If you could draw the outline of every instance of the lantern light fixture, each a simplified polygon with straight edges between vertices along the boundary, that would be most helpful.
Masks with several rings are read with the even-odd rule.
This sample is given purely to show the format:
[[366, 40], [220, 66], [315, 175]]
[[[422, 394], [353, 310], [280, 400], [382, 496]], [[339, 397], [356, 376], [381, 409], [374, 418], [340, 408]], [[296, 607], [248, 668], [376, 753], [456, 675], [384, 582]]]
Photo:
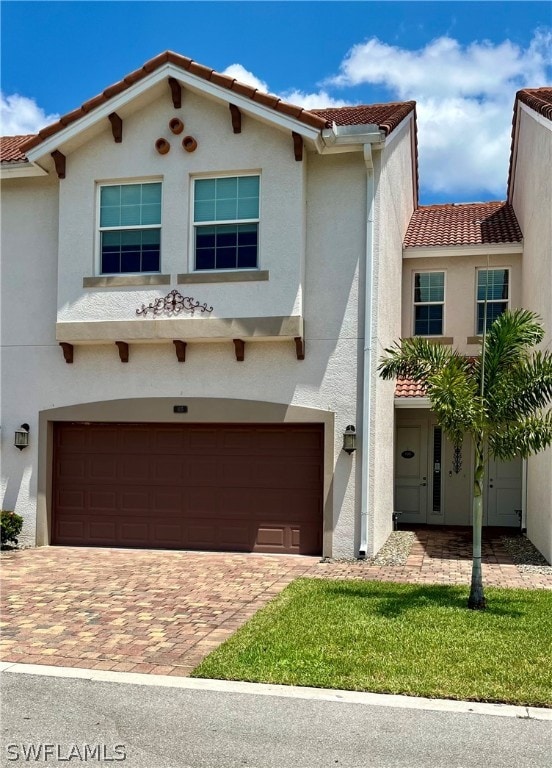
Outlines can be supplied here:
[[356, 443], [357, 439], [356, 430], [354, 425], [348, 425], [345, 430], [343, 434], [343, 449], [347, 454], [351, 455], [356, 449]]
[[20, 428], [15, 430], [14, 443], [15, 447], [21, 450], [27, 447], [29, 443], [29, 432], [30, 428], [28, 423], [23, 423]]

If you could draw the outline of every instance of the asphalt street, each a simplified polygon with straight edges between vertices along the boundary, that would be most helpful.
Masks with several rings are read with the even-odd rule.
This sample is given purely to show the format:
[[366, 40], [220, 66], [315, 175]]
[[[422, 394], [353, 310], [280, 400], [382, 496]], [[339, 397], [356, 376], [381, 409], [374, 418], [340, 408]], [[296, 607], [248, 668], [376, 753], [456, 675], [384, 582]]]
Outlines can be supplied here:
[[[327, 700], [317, 694], [259, 694], [253, 685], [244, 692], [229, 691], [225, 685], [211, 682], [211, 690], [180, 687], [191, 683], [151, 680], [146, 684], [3, 672], [1, 676], [2, 710], [2, 766], [44, 765], [50, 766], [119, 765], [129, 768], [508, 768], [549, 768], [552, 764], [552, 719], [532, 719], [530, 709], [506, 716], [466, 711], [436, 711], [432, 709], [374, 705], [359, 699]], [[130, 680], [128, 675], [113, 679]]]

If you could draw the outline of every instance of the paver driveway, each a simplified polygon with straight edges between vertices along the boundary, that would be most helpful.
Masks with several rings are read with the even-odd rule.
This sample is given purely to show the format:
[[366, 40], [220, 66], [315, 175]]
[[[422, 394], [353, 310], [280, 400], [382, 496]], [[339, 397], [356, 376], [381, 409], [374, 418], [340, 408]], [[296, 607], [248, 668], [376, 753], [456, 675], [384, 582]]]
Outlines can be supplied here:
[[295, 578], [305, 573], [317, 562], [317, 558], [106, 549], [92, 548], [46, 547], [10, 553], [2, 556], [2, 661], [186, 676], [207, 653], [223, 641]]

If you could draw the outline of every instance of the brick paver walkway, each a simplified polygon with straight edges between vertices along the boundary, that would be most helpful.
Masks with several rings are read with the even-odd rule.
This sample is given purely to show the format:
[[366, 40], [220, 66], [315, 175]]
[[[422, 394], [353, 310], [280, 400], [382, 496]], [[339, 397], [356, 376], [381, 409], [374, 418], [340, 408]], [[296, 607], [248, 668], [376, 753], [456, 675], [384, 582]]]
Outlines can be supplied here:
[[[318, 558], [181, 552], [49, 547], [2, 553], [1, 657], [3, 661], [184, 676], [210, 652], [293, 580], [300, 576], [426, 583], [470, 583], [470, 541], [468, 532], [419, 531], [405, 566], [378, 566], [353, 562], [320, 563]], [[486, 542], [484, 576], [486, 585], [552, 588], [552, 575], [520, 572], [496, 539]]]

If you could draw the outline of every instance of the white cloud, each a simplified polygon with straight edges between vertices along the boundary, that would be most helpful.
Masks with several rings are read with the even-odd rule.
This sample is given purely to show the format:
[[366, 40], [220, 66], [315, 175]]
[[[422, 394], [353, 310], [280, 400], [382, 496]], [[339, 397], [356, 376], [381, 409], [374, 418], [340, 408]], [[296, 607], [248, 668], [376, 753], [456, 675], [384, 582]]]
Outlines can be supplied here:
[[233, 78], [245, 84], [255, 88], [263, 92], [269, 92], [268, 85], [263, 81], [258, 78], [251, 72], [244, 67], [238, 62], [227, 67], [222, 73], [223, 74]]
[[365, 84], [385, 86], [390, 90], [393, 98], [417, 101], [420, 178], [422, 186], [437, 192], [468, 193], [472, 190], [484, 189], [494, 196], [504, 196], [507, 175], [513, 103], [518, 88], [542, 86], [552, 81], [552, 30], [537, 30], [529, 46], [524, 49], [507, 40], [496, 44], [487, 41], [477, 42], [464, 46], [451, 37], [442, 37], [432, 41], [420, 50], [408, 50], [387, 44], [375, 38], [356, 45], [349, 51], [342, 63], [339, 74], [326, 82], [325, 86], [350, 87]]
[[43, 109], [38, 106], [35, 100], [18, 94], [5, 95], [0, 93], [0, 126], [2, 135], [7, 136], [33, 134], [45, 126], [58, 120], [59, 114], [47, 115]]

